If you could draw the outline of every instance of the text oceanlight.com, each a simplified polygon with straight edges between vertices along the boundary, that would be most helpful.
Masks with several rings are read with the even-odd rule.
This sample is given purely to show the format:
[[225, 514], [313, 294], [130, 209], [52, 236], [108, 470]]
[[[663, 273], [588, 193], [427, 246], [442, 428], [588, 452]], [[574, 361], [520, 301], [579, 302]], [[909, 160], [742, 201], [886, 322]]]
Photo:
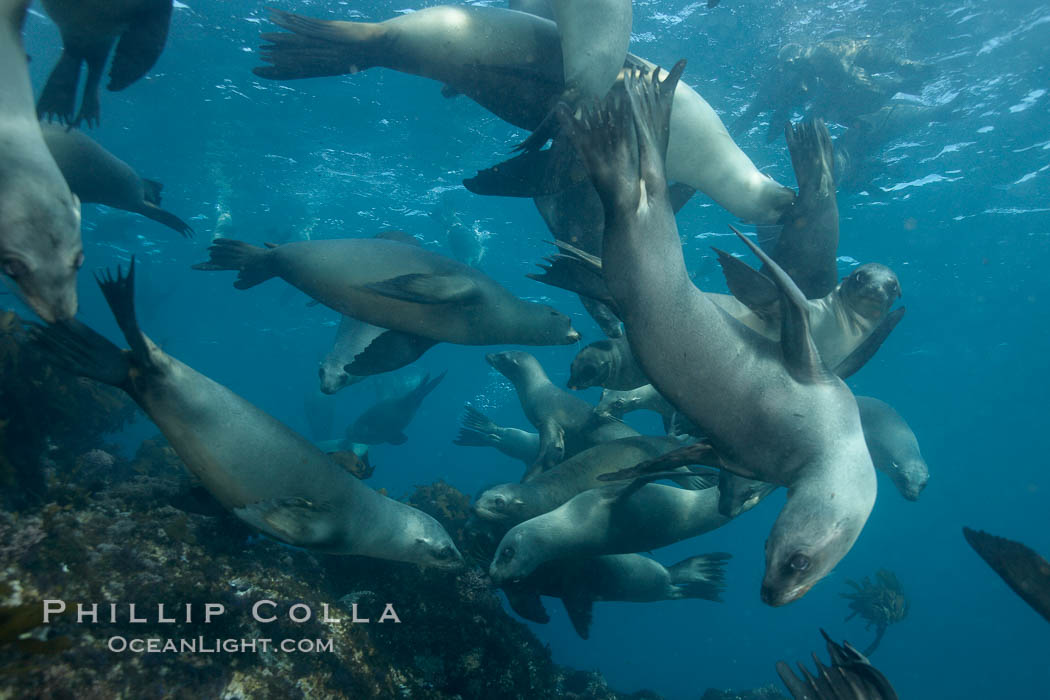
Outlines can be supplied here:
[[121, 636], [110, 637], [107, 645], [110, 651], [118, 653], [248, 653], [280, 651], [287, 653], [332, 653], [334, 650], [333, 639], [284, 639], [275, 641], [269, 638], [249, 639], [223, 639], [199, 637], [191, 639], [133, 638], [129, 639]]

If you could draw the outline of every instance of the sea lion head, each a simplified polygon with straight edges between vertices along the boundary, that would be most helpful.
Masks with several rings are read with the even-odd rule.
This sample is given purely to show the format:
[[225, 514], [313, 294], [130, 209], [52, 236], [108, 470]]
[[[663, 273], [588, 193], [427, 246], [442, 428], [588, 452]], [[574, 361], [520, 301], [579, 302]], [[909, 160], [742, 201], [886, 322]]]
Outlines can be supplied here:
[[331, 361], [327, 358], [320, 363], [319, 370], [320, 390], [327, 395], [331, 395], [336, 393], [341, 389], [361, 381], [363, 377], [356, 376], [349, 373], [344, 369], [346, 365]]
[[922, 491], [927, 485], [929, 478], [929, 468], [921, 456], [913, 459], [893, 461], [889, 475], [903, 497], [910, 501], [917, 501]]
[[611, 341], [603, 340], [591, 344], [585, 347], [577, 354], [572, 363], [570, 371], [570, 378], [567, 385], [569, 389], [578, 390], [601, 385], [607, 380], [612, 370], [612, 361], [611, 357], [612, 345]]
[[490, 566], [489, 574], [495, 584], [518, 581], [532, 573], [537, 566], [524, 533], [518, 526], [510, 530], [503, 538]]
[[502, 484], [489, 489], [481, 494], [474, 505], [474, 511], [480, 518], [490, 521], [502, 521], [513, 520], [520, 523], [522, 510], [525, 503], [517, 493], [517, 484]]
[[840, 283], [839, 289], [842, 299], [851, 310], [866, 319], [877, 320], [884, 316], [901, 295], [901, 288], [897, 276], [889, 267], [876, 263], [868, 263], [858, 267]]
[[495, 369], [513, 382], [520, 380], [536, 369], [542, 369], [535, 357], [525, 351], [504, 351], [486, 354], [486, 361]]
[[572, 327], [571, 318], [546, 305], [535, 304], [536, 308], [521, 325], [526, 329], [526, 333], [530, 336], [530, 344], [543, 345], [567, 345], [579, 342], [581, 335]]
[[62, 188], [45, 186], [50, 182], [20, 172], [17, 176], [5, 176], [0, 172], [0, 270], [16, 284], [25, 302], [40, 318], [49, 323], [72, 318], [77, 310], [76, 275], [84, 260], [80, 231], [80, 202], [62, 182]]
[[448, 570], [457, 570], [463, 568], [465, 564], [463, 557], [456, 547], [447, 531], [435, 520], [419, 511], [415, 512], [420, 516], [415, 524], [406, 527], [406, 531], [411, 531], [412, 540], [406, 560], [410, 561], [419, 565]]

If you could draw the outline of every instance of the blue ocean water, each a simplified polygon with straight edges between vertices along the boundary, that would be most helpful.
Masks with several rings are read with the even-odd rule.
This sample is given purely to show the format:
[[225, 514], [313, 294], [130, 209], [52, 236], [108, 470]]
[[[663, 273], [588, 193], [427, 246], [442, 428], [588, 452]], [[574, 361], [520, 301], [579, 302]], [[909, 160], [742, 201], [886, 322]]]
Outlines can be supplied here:
[[[1050, 692], [1050, 641], [1045, 624], [972, 553], [960, 534], [963, 524], [1021, 540], [1048, 554], [1045, 391], [1049, 388], [1046, 265], [1050, 240], [1050, 5], [1038, 2], [768, 2], [725, 0], [715, 8], [684, 0], [637, 0], [631, 51], [664, 66], [688, 58], [686, 78], [728, 122], [752, 100], [763, 70], [786, 42], [811, 43], [830, 36], [871, 36], [937, 69], [917, 99], [931, 105], [958, 99], [951, 118], [911, 132], [882, 149], [872, 182], [862, 192], [840, 193], [842, 274], [856, 261], [886, 263], [899, 274], [908, 315], [874, 359], [849, 382], [856, 393], [884, 398], [911, 423], [931, 469], [931, 481], [918, 503], [905, 502], [884, 478], [874, 512], [858, 542], [836, 570], [799, 602], [774, 610], [758, 600], [765, 538], [784, 498], [780, 494], [719, 531], [653, 553], [665, 565], [702, 552], [732, 552], [724, 604], [688, 600], [648, 604], [598, 603], [590, 641], [578, 639], [556, 601], [547, 601], [552, 623], [531, 626], [562, 664], [601, 671], [618, 690], [649, 688], [670, 698], [694, 698], [706, 688], [748, 688], [774, 681], [776, 659], [803, 659], [820, 646], [819, 626], [862, 647], [871, 635], [859, 620], [845, 622], [844, 583], [885, 567], [895, 571], [912, 601], [909, 618], [889, 630], [874, 660], [905, 698], [1046, 697]], [[466, 98], [445, 98], [435, 82], [382, 69], [336, 78], [274, 83], [254, 77], [260, 31], [271, 31], [262, 2], [177, 2], [166, 51], [148, 76], [125, 91], [102, 95], [102, 125], [90, 134], [145, 176], [165, 182], [164, 204], [198, 231], [192, 243], [139, 216], [90, 205], [84, 207], [85, 272], [139, 259], [138, 312], [143, 327], [166, 351], [309, 435], [304, 403], [317, 399], [316, 365], [333, 340], [339, 317], [278, 280], [244, 292], [232, 288], [232, 274], [191, 271], [214, 234], [258, 243], [368, 235], [392, 227], [414, 234], [433, 250], [448, 252], [439, 208], [454, 207], [462, 221], [486, 233], [483, 269], [518, 295], [562, 309], [590, 343], [602, 336], [574, 296], [524, 278], [550, 249], [546, 228], [529, 200], [481, 198], [462, 190], [461, 179], [500, 160], [523, 135]], [[521, 465], [493, 451], [452, 445], [463, 403], [473, 403], [502, 424], [528, 428], [511, 386], [484, 363], [485, 348], [439, 345], [408, 371], [450, 374], [422, 406], [403, 445], [373, 447], [374, 485], [396, 496], [440, 477], [467, 493], [520, 477]], [[734, 217], [699, 194], [678, 215], [689, 267], [701, 289], [725, 291], [711, 244], [743, 248], [723, 237]], [[424, 3], [302, 1], [280, 6], [312, 16], [377, 21], [422, 7]], [[37, 92], [62, 47], [55, 27], [35, 7], [24, 32]], [[759, 167], [786, 185], [795, 184], [783, 139], [767, 144], [762, 123], [738, 142]], [[377, 381], [370, 380], [331, 397], [337, 433], [375, 399]], [[116, 338], [115, 324], [89, 274], [80, 275], [81, 320]], [[534, 349], [555, 382], [564, 385], [576, 346]], [[129, 449], [156, 430], [143, 420], [122, 437]], [[636, 426], [654, 433], [657, 421], [631, 418]], [[581, 395], [597, 402], [597, 389]]]

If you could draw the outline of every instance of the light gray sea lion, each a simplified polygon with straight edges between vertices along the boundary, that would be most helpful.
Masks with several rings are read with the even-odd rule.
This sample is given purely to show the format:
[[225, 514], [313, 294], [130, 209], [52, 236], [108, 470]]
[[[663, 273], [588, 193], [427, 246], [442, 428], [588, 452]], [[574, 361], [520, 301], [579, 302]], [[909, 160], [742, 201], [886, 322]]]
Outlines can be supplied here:
[[523, 483], [506, 483], [491, 487], [479, 495], [474, 506], [475, 513], [482, 519], [497, 522], [509, 527], [552, 510], [584, 491], [606, 485], [597, 476], [657, 457], [681, 446], [679, 442], [670, 438], [637, 436], [605, 442], [582, 451]]
[[34, 111], [32, 94], [21, 33], [28, 2], [21, 0], [0, 0], [0, 149], [3, 155], [0, 165], [0, 271], [14, 282], [22, 298], [37, 315], [49, 322], [73, 317], [77, 310], [76, 273], [84, 262], [80, 231], [80, 204], [67, 185], [45, 144]]
[[[341, 75], [380, 66], [436, 80], [471, 99], [509, 123], [533, 132], [556, 104], [565, 88], [559, 35], [555, 23], [526, 13], [481, 6], [434, 6], [377, 23], [316, 20], [276, 10], [270, 15], [275, 24], [293, 33], [265, 33], [261, 59], [270, 65], [252, 69], [260, 77], [279, 80]], [[673, 180], [693, 186], [745, 221], [774, 224], [794, 198], [794, 193], [760, 172], [733, 141], [713, 108], [690, 87], [681, 82], [676, 93], [667, 174]], [[631, 56], [632, 63], [645, 61]]]
[[607, 416], [595, 414], [591, 405], [554, 385], [534, 356], [522, 351], [506, 351], [487, 355], [486, 360], [515, 386], [522, 408], [527, 418], [540, 433], [540, 452], [535, 462], [527, 470], [522, 481], [527, 481], [543, 471], [591, 446], [619, 438], [635, 436], [639, 433], [620, 421]]
[[[582, 492], [555, 509], [514, 526], [503, 536], [489, 570], [490, 575], [496, 583], [524, 578], [545, 562], [612, 554], [646, 552], [717, 529], [733, 519], [719, 512], [719, 490], [716, 486], [698, 491], [651, 483], [639, 485], [633, 483], [626, 486], [619, 485], [607, 486]], [[764, 495], [775, 489], [775, 485], [768, 485]]]
[[856, 396], [866, 443], [876, 469], [888, 474], [904, 498], [916, 501], [929, 480], [929, 469], [921, 454], [917, 438], [905, 420], [888, 404], [872, 397]]
[[41, 127], [45, 141], [72, 192], [77, 195], [82, 203], [96, 203], [140, 214], [156, 221], [178, 232], [185, 237], [192, 237], [193, 232], [189, 225], [173, 214], [160, 207], [163, 184], [142, 178], [126, 163], [119, 159], [81, 131], [44, 122]]
[[[37, 112], [44, 117], [57, 117], [61, 122], [77, 126], [83, 121], [98, 126], [100, 115], [98, 90], [113, 44], [117, 44], [109, 75], [108, 91], [121, 91], [145, 75], [157, 61], [165, 46], [174, 0], [42, 0], [45, 11], [58, 26], [62, 36], [63, 53], [51, 73], [38, 101]], [[80, 108], [74, 119], [81, 66], [85, 61], [89, 67]]]
[[443, 373], [431, 381], [429, 374], [421, 380], [415, 388], [400, 396], [380, 401], [364, 411], [346, 431], [346, 439], [351, 442], [372, 445], [386, 443], [397, 445], [403, 444], [407, 439], [403, 432], [414, 417], [422, 402], [444, 378], [447, 372]]
[[607, 389], [603, 391], [595, 411], [620, 418], [629, 413], [641, 410], [650, 410], [660, 415], [664, 424], [665, 431], [670, 431], [675, 411], [674, 407], [649, 383], [634, 389], [621, 391]]
[[460, 568], [463, 560], [447, 533], [433, 518], [416, 509], [376, 493], [294, 431], [224, 387], [162, 352], [139, 328], [134, 309], [134, 258], [128, 273], [100, 280], [103, 293], [131, 349], [125, 352], [77, 320], [32, 330], [34, 339], [54, 361], [76, 373], [121, 388], [132, 397], [160, 429], [190, 471], [196, 475], [211, 494], [240, 519], [267, 534], [290, 544], [332, 553], [361, 555], [446, 568]]
[[634, 360], [626, 338], [621, 337], [602, 340], [590, 344], [581, 349], [572, 362], [568, 387], [574, 390], [584, 389], [595, 386], [599, 386], [609, 389], [624, 391], [638, 388], [649, 383], [648, 379]]
[[731, 555], [724, 553], [713, 553], [691, 557], [667, 568], [649, 557], [636, 554], [613, 555], [569, 561], [552, 562], [544, 565], [522, 582], [505, 584], [503, 588], [512, 609], [523, 618], [542, 624], [548, 622], [549, 618], [540, 599], [540, 595], [560, 598], [577, 634], [588, 640], [594, 605], [596, 601], [651, 602], [692, 598], [721, 602], [720, 594], [724, 587], [724, 565]]
[[343, 315], [332, 347], [320, 363], [319, 370], [320, 389], [323, 393], [331, 395], [346, 387], [361, 381], [367, 376], [350, 374], [346, 369], [373, 341], [383, 334], [386, 330], [345, 315]]
[[603, 275], [619, 310], [635, 358], [660, 393], [706, 433], [720, 466], [744, 477], [789, 487], [788, 499], [766, 543], [766, 570], [761, 589], [762, 600], [776, 607], [798, 599], [833, 568], [851, 548], [875, 504], [876, 480], [853, 395], [842, 381], [827, 370], [810, 336], [807, 300], [785, 272], [751, 241], [739, 236], [770, 270], [781, 295], [782, 333], [778, 344], [756, 333], [728, 315], [696, 288], [688, 274], [668, 196], [663, 156], [667, 147], [672, 95], [684, 65], [681, 61], [663, 81], [657, 70], [646, 76], [633, 72], [626, 81], [626, 94], [613, 92], [603, 105], [578, 117], [561, 110], [562, 125], [572, 135], [606, 208]]
[[494, 447], [504, 454], [529, 466], [536, 462], [540, 451], [540, 435], [536, 433], [515, 428], [500, 426], [472, 406], [466, 405], [460, 431], [453, 444], [465, 446], [473, 446]]
[[1046, 620], [1050, 622], [1050, 563], [1036, 552], [1022, 543], [965, 527], [963, 533], [968, 543], [1003, 580], [1008, 586]]
[[826, 641], [831, 663], [825, 667], [815, 655], [816, 673], [812, 674], [799, 662], [800, 677], [796, 676], [789, 665], [782, 661], [776, 663], [776, 670], [795, 700], [898, 700], [898, 695], [888, 680], [866, 657], [847, 642], [837, 645], [822, 628], [821, 633]]
[[508, 0], [508, 8], [514, 10], [531, 14], [550, 20], [554, 21], [554, 13], [549, 0]]
[[[212, 242], [209, 261], [192, 266], [199, 270], [238, 270], [235, 288], [246, 289], [278, 276], [323, 304], [343, 314], [389, 330], [378, 338], [346, 368], [350, 374], [369, 374], [390, 369], [392, 347], [416, 349], [414, 360], [437, 341], [471, 345], [513, 344], [550, 345], [574, 343], [580, 338], [567, 317], [547, 306], [520, 300], [486, 274], [445, 256], [415, 246], [379, 238], [298, 241], [262, 249], [243, 242], [219, 238]], [[404, 357], [396, 356], [403, 365]]]

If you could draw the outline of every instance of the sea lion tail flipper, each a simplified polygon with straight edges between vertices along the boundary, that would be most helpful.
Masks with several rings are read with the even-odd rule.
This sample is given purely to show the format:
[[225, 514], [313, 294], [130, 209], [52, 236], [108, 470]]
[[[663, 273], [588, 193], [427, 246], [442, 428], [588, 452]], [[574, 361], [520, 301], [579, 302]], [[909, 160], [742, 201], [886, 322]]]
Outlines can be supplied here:
[[833, 376], [824, 365], [810, 332], [808, 301], [805, 296], [788, 274], [767, 254], [756, 244], [731, 225], [731, 230], [741, 239], [764, 264], [781, 295], [781, 306], [782, 322], [780, 343], [785, 367], [794, 379], [800, 383], [811, 384], [826, 381]]
[[368, 376], [392, 371], [408, 365], [415, 361], [438, 342], [429, 338], [399, 331], [388, 330], [378, 336], [363, 350], [354, 357], [352, 361], [343, 367], [348, 374], [355, 376]]
[[405, 301], [422, 304], [462, 303], [479, 294], [479, 287], [471, 279], [458, 275], [442, 275], [419, 273], [411, 273], [366, 285], [367, 289], [384, 296]]
[[593, 618], [593, 599], [582, 595], [574, 595], [567, 593], [561, 598], [564, 608], [573, 626], [579, 637], [585, 640], [589, 639], [589, 631]]
[[599, 481], [619, 481], [629, 479], [637, 479], [646, 475], [669, 471], [680, 467], [698, 464], [711, 467], [722, 467], [721, 462], [714, 447], [706, 442], [698, 442], [670, 451], [663, 455], [640, 463], [633, 467], [602, 474], [597, 477]]
[[799, 189], [799, 198], [818, 198], [822, 199], [835, 196], [834, 167], [834, 156], [832, 142], [829, 131], [821, 118], [805, 120], [796, 124], [789, 122], [785, 124], [785, 137]]
[[49, 120], [53, 117], [63, 124], [71, 124], [74, 119], [77, 91], [83, 61], [80, 56], [74, 56], [64, 49], [42, 90], [37, 103], [37, 114], [39, 118]]
[[738, 258], [717, 248], [712, 248], [716, 253], [729, 289], [733, 296], [758, 315], [765, 317], [771, 313], [771, 309], [779, 301], [780, 295], [775, 284], [767, 277]]
[[720, 595], [725, 589], [725, 565], [733, 557], [724, 551], [691, 557], [667, 568], [671, 578], [672, 594], [668, 598], [696, 598], [718, 602], [722, 601]]
[[240, 241], [226, 238], [215, 238], [208, 250], [210, 256], [208, 261], [194, 265], [191, 269], [208, 271], [235, 270], [239, 273], [233, 286], [238, 289], [249, 289], [277, 275], [269, 269], [269, 250]]
[[447, 374], [447, 369], [438, 376], [431, 380], [429, 374], [414, 391], [417, 397], [420, 402], [440, 384]]
[[606, 285], [600, 269], [596, 271], [578, 258], [570, 255], [557, 254], [546, 258], [544, 262], [536, 265], [543, 271], [539, 273], [532, 273], [525, 275], [529, 278], [551, 286], [567, 290], [605, 305], [614, 313], [618, 315], [617, 306]]
[[469, 404], [465, 404], [465, 412], [461, 420], [461, 424], [463, 428], [471, 431], [488, 435], [494, 435], [498, 434], [500, 427], [496, 424], [487, 416]]
[[263, 33], [260, 38], [270, 43], [261, 47], [261, 60], [272, 65], [253, 68], [253, 73], [264, 78], [280, 80], [352, 74], [377, 65], [379, 52], [383, 48], [373, 40], [381, 36], [382, 31], [377, 24], [313, 19], [269, 7], [272, 22], [292, 33]]
[[836, 365], [834, 371], [842, 380], [849, 377], [865, 365], [874, 355], [905, 314], [906, 307], [901, 307], [891, 312], [880, 322], [866, 339], [845, 358]]
[[677, 62], [663, 81], [659, 79], [659, 69], [655, 69], [648, 75], [638, 70], [629, 71], [625, 76], [624, 84], [632, 109], [638, 140], [640, 162], [647, 186], [653, 192], [666, 188], [665, 162], [670, 132], [670, 118], [675, 90], [686, 65], [685, 59]]
[[150, 3], [150, 9], [142, 12], [132, 21], [118, 42], [110, 70], [110, 81], [106, 89], [119, 92], [141, 78], [150, 70], [159, 58], [164, 49], [169, 29], [173, 3], [169, 2]]
[[546, 624], [551, 620], [544, 606], [539, 593], [522, 585], [517, 585], [508, 583], [501, 587], [512, 610], [522, 618], [538, 624]]
[[131, 369], [127, 354], [103, 336], [76, 319], [71, 319], [46, 326], [27, 324], [30, 342], [52, 363], [65, 368], [79, 376], [87, 377], [114, 386], [125, 386]]
[[136, 314], [134, 298], [136, 261], [133, 255], [126, 274], [119, 265], [116, 270], [116, 277], [110, 269], [95, 275], [95, 279], [101, 290], [118, 326], [129, 344], [132, 354], [140, 366], [147, 367], [152, 366], [152, 356], [149, 343], [139, 326]]
[[194, 234], [193, 230], [189, 225], [174, 214], [161, 208], [155, 204], [149, 201], [145, 201], [139, 213], [176, 231], [186, 238], [193, 238]]

